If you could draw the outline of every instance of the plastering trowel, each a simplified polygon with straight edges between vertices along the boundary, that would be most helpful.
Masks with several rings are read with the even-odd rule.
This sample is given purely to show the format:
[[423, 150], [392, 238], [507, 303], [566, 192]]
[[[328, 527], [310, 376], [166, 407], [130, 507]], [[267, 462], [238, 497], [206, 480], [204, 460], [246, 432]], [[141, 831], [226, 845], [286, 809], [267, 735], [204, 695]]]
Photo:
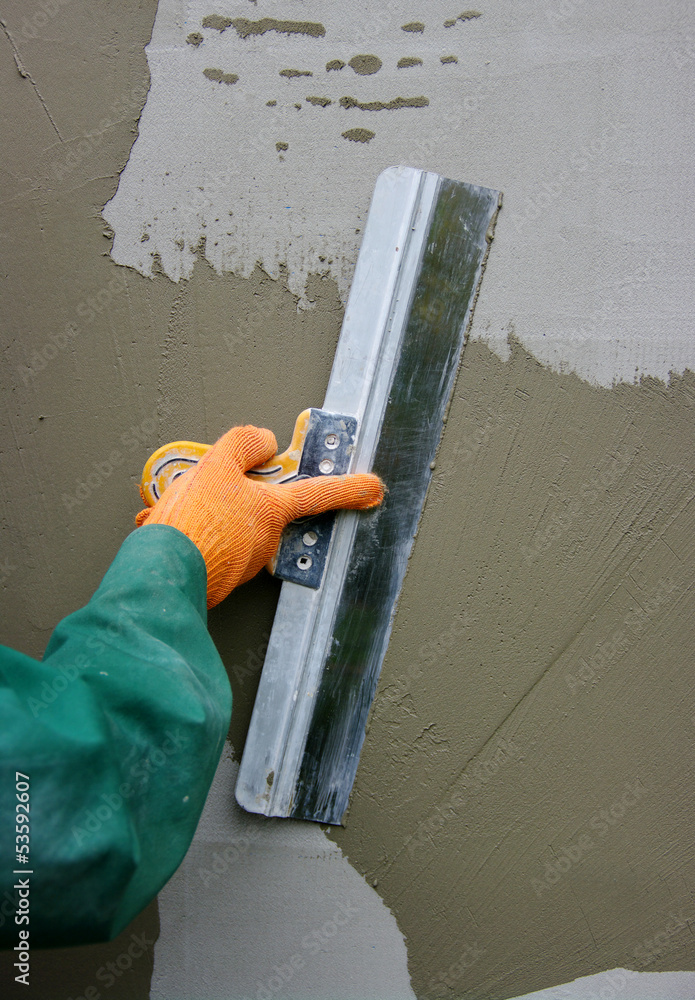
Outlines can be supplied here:
[[[376, 184], [323, 408], [301, 413], [289, 450], [247, 475], [276, 483], [300, 476], [374, 471], [389, 488], [382, 506], [367, 512], [344, 511], [291, 524], [286, 530], [275, 558], [274, 573], [284, 579], [235, 790], [238, 803], [251, 812], [340, 824], [346, 810], [398, 598], [426, 494], [448, 404], [502, 195], [496, 191], [449, 180], [430, 172], [397, 166], [383, 171]], [[152, 455], [143, 472], [143, 492], [152, 504], [175, 476], [201, 457], [208, 446], [176, 441]]]

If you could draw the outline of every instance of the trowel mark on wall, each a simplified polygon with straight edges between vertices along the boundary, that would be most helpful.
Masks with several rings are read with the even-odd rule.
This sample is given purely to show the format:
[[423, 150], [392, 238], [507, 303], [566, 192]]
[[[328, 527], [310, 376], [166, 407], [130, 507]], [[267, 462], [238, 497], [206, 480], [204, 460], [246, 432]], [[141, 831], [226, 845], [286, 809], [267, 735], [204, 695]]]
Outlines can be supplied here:
[[662, 577], [650, 594], [641, 594], [639, 600], [634, 600], [616, 629], [611, 622], [611, 630], [598, 640], [594, 640], [590, 649], [586, 650], [570, 648], [570, 660], [566, 667], [565, 682], [572, 697], [586, 690], [594, 690], [603, 677], [615, 669], [620, 658], [626, 654], [634, 643], [644, 638], [647, 630], [653, 627], [653, 617], [662, 606], [680, 595], [681, 587], [670, 577]]
[[[600, 839], [622, 824], [627, 811], [634, 807], [649, 790], [638, 777], [623, 784], [600, 809], [594, 809], [591, 814], [572, 835], [571, 839], [562, 838], [562, 843], [548, 845], [549, 860], [545, 854], [538, 859], [536, 872], [529, 885], [538, 899], [546, 892], [553, 891], [565, 874], [569, 872], [573, 867], [586, 861], [588, 855], [597, 853], [594, 848], [602, 848], [600, 842], [589, 830], [597, 832]], [[637, 819], [631, 814], [627, 820], [634, 823]]]
[[[668, 386], [651, 379], [606, 390], [544, 368], [514, 341], [506, 364], [474, 340], [467, 347], [437, 462], [453, 468], [445, 489], [430, 495], [414, 550], [358, 771], [347, 828], [330, 833], [366, 878], [374, 880], [408, 940], [409, 966], [417, 996], [440, 996], [429, 989], [460, 956], [460, 941], [477, 941], [485, 950], [459, 984], [456, 997], [515, 996], [604, 968], [633, 962], [634, 940], [650, 934], [665, 910], [688, 905], [688, 885], [673, 880], [674, 863], [688, 863], [677, 790], [671, 784], [674, 762], [692, 759], [692, 680], [676, 650], [690, 648], [695, 610], [692, 577], [694, 455], [692, 447], [695, 375], [673, 376]], [[577, 505], [552, 544], [539, 544], [530, 563], [521, 549], [559, 489], [563, 504]], [[452, 461], [460, 442], [470, 440], [470, 414], [488, 411], [503, 418], [486, 426], [475, 462]], [[435, 669], [411, 670], [406, 691], [400, 682], [418, 644], [427, 639], [446, 648]], [[547, 844], [568, 846], [568, 853], [540, 885]], [[626, 799], [622, 795], [638, 776], [649, 795]], [[434, 746], [417, 737], [434, 721], [439, 742]], [[451, 629], [452, 616], [462, 607], [470, 616], [460, 629]], [[595, 886], [609, 884], [598, 919]], [[664, 842], [676, 845], [677, 861], [659, 851]], [[550, 935], [562, 946], [550, 951], [544, 946]], [[484, 765], [464, 788], [476, 760]], [[542, 978], [533, 956], [543, 954]]]
[[[686, 912], [681, 908], [676, 913], [670, 908], [667, 917], [662, 916], [661, 920], [655, 925], [656, 933], [652, 927], [649, 932], [649, 936], [640, 941], [635, 943], [633, 954], [635, 962], [643, 969], [667, 955], [676, 952], [682, 952], [687, 946], [688, 941], [693, 932], [691, 926], [694, 922], [692, 907], [688, 907]], [[690, 933], [683, 938], [679, 936], [686, 930]], [[683, 956], [683, 963], [688, 961], [687, 957]], [[673, 957], [669, 962], [675, 964]], [[690, 916], [685, 915], [689, 912]]]
[[459, 955], [455, 962], [451, 963], [447, 969], [439, 970], [438, 974], [429, 981], [427, 988], [428, 996], [438, 996], [443, 995], [450, 996], [452, 991], [461, 989], [461, 983], [470, 968], [486, 953], [486, 949], [480, 945], [476, 940], [463, 942]]

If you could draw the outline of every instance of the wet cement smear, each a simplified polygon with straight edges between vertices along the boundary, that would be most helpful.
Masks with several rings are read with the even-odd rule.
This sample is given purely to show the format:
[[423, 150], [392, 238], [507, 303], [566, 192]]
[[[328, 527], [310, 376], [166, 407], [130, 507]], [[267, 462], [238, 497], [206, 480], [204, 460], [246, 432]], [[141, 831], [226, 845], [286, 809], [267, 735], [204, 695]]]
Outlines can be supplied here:
[[360, 54], [352, 57], [349, 61], [348, 65], [359, 75], [372, 75], [378, 72], [382, 66], [382, 61], [376, 55], [366, 55]]
[[397, 68], [408, 68], [421, 65], [423, 64], [423, 59], [416, 57], [402, 57], [397, 64]]
[[288, 68], [279, 71], [279, 75], [283, 77], [289, 78], [306, 77], [312, 77], [313, 75], [312, 71], [303, 70], [299, 70], [292, 68]]
[[[695, 539], [695, 374], [606, 390], [545, 369], [515, 342], [508, 363], [475, 341], [467, 347], [377, 692], [346, 828], [331, 834], [394, 911], [408, 943], [410, 971], [418, 998], [512, 997], [611, 967], [645, 968], [644, 943], [672, 922], [668, 913], [691, 913], [690, 881], [676, 877], [674, 864], [693, 868], [693, 848], [683, 838], [686, 791], [673, 769], [695, 766], [695, 675], [683, 666], [683, 649], [692, 649], [695, 591], [691, 584]], [[691, 937], [682, 921], [669, 954], [650, 958], [653, 969], [688, 967]]]
[[353, 108], [357, 108], [368, 111], [393, 110], [405, 108], [421, 108], [429, 105], [429, 98], [422, 96], [407, 98], [399, 97], [387, 102], [376, 101], [368, 102], [361, 102], [350, 96], [342, 96], [339, 102], [342, 107], [348, 109]]
[[203, 75], [210, 80], [219, 83], [231, 85], [239, 81], [239, 75], [232, 73], [225, 73], [222, 69], [216, 68], [208, 68], [203, 71]]
[[368, 143], [375, 137], [375, 133], [365, 128], [353, 128], [342, 133], [343, 137], [351, 141], [363, 143]]
[[401, 30], [406, 32], [417, 33], [423, 33], [425, 29], [425, 26], [423, 22], [415, 21], [402, 25]]
[[318, 96], [309, 96], [304, 99], [309, 103], [314, 106], [322, 107], [326, 107], [332, 104], [332, 102], [330, 98]]

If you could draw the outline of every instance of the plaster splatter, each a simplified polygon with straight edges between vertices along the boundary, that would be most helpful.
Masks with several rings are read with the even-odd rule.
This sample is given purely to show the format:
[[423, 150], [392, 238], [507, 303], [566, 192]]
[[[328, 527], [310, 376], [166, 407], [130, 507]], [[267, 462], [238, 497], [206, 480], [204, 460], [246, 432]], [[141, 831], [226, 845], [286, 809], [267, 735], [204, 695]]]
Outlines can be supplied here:
[[425, 26], [423, 22], [416, 21], [410, 22], [401, 26], [401, 30], [406, 32], [419, 33], [423, 33], [425, 29]]
[[[277, 94], [278, 71], [286, 66], [317, 72], [339, 55], [372, 52], [382, 60], [377, 94], [370, 77], [355, 77], [355, 85], [338, 90], [331, 83], [342, 71], [326, 71], [319, 90], [336, 104], [345, 93], [364, 103], [402, 94], [402, 17], [389, 19], [364, 0], [345, 9], [331, 8], [325, 38], [277, 35], [242, 40], [207, 29], [204, 46], [218, 46], [221, 54], [200, 64], [198, 52], [183, 42], [181, 23], [201, 23], [206, 8], [183, 6], [180, 0], [162, 0], [148, 53], [153, 79], [137, 138], [114, 199], [105, 210], [115, 230], [114, 259], [151, 275], [156, 257], [174, 282], [191, 275], [200, 234], [216, 232], [205, 251], [215, 269], [245, 275], [257, 260], [273, 274], [286, 262], [291, 286], [304, 308], [306, 280], [321, 255], [333, 261], [330, 270], [346, 298], [359, 241], [356, 205], [368, 205], [378, 171], [394, 163], [410, 163], [505, 190], [506, 209], [479, 303], [477, 333], [505, 357], [510, 318], [520, 339], [545, 363], [604, 385], [648, 372], [667, 378], [669, 369], [695, 363], [695, 342], [689, 333], [693, 304], [689, 269], [692, 252], [689, 235], [679, 243], [664, 233], [668, 217], [661, 209], [659, 191], [682, 189], [678, 164], [691, 161], [690, 138], [682, 129], [683, 72], [680, 60], [661, 60], [647, 34], [636, 33], [637, 63], [616, 54], [616, 29], [590, 36], [591, 58], [578, 57], [566, 33], [541, 33], [533, 50], [507, 45], [510, 35], [529, 29], [517, 7], [511, 22], [489, 24], [485, 34], [475, 28], [465, 63], [442, 65], [438, 59], [451, 53], [444, 3], [437, 0], [426, 28], [434, 60], [423, 58], [429, 108], [408, 115], [407, 129], [388, 121], [371, 148], [368, 169], [360, 169], [339, 140], [343, 129], [328, 110], [307, 105], [293, 119], [296, 141], [290, 164], [264, 154], [278, 139], [275, 112], [260, 121], [256, 109]], [[204, 65], [234, 67], [250, 100], [234, 102], [220, 117], [219, 94], [202, 75]], [[605, 107], [605, 94], [620, 88], [627, 75], [632, 81], [629, 113], [638, 125], [632, 128]], [[559, 117], [551, 133], [528, 115], [551, 91], [570, 113]], [[645, 84], [636, 66], [648, 66], [659, 76], [661, 115], [655, 119], [638, 95]], [[69, 180], [76, 154], [73, 148], [56, 153], [56, 168]], [[648, 133], [660, 165], [654, 171], [641, 154]], [[235, 212], [231, 225], [222, 227], [214, 221], [242, 203], [249, 213]], [[682, 234], [693, 233], [692, 207], [686, 203]], [[679, 33], [665, 29], [666, 49], [677, 51]], [[522, 89], [508, 92], [501, 82], [515, 77]], [[576, 260], [584, 260], [584, 280], [575, 283]], [[597, 185], [608, 192], [597, 216]], [[305, 19], [318, 22], [318, 7], [309, 6]], [[292, 114], [286, 98], [276, 114]], [[140, 236], [149, 223], [150, 240], [142, 245]], [[258, 164], [262, 159], [265, 180], [259, 187]], [[495, 56], [495, 73], [482, 68]]]
[[444, 21], [444, 27], [452, 27], [456, 25], [458, 21], [464, 22], [481, 17], [482, 13], [475, 11], [466, 11], [455, 18], [449, 19]]
[[204, 40], [203, 35], [199, 32], [192, 32], [187, 36], [186, 41], [189, 44], [197, 48]]
[[313, 106], [326, 107], [332, 104], [331, 98], [316, 96], [309, 96], [304, 99]]
[[286, 142], [278, 141], [280, 142], [276, 142], [276, 150], [279, 152], [288, 150], [289, 146], [287, 142]]
[[202, 26], [205, 28], [211, 28], [220, 32], [222, 32], [232, 24], [232, 19], [230, 18], [215, 14], [207, 15], [202, 19]]
[[216, 68], [208, 68], [203, 70], [203, 75], [208, 79], [215, 82], [232, 85], [239, 81], [239, 75], [232, 73], [225, 73], [222, 69]]
[[408, 68], [416, 66], [423, 65], [423, 60], [418, 57], [402, 57], [397, 64], [397, 68]]
[[353, 56], [350, 60], [348, 64], [354, 71], [357, 75], [372, 75], [378, 72], [382, 66], [382, 61], [376, 55], [363, 54]]
[[326, 68], [325, 66], [327, 72], [334, 71], [339, 71], [346, 67], [346, 63], [339, 59], [333, 59], [326, 63]]
[[375, 133], [365, 128], [353, 128], [342, 133], [343, 137], [349, 140], [364, 143], [368, 143], [375, 137]]
[[245, 38], [256, 35], [262, 35], [270, 31], [288, 35], [295, 34], [319, 38], [325, 36], [326, 30], [323, 24], [317, 22], [282, 20], [277, 20], [273, 18], [263, 18], [255, 22], [244, 18], [235, 18], [229, 22], [235, 29], [240, 38]]
[[292, 68], [287, 68], [279, 71], [279, 76], [288, 78], [307, 77], [313, 77], [313, 72], [305, 70], [299, 70]]
[[399, 97], [387, 102], [376, 101], [368, 102], [361, 102], [350, 96], [342, 96], [339, 102], [342, 107], [348, 109], [353, 108], [357, 108], [368, 111], [393, 110], [405, 108], [421, 108], [429, 105], [429, 98], [422, 96], [407, 98]]
[[458, 57], [454, 55], [441, 56], [439, 61], [443, 64], [458, 64]]

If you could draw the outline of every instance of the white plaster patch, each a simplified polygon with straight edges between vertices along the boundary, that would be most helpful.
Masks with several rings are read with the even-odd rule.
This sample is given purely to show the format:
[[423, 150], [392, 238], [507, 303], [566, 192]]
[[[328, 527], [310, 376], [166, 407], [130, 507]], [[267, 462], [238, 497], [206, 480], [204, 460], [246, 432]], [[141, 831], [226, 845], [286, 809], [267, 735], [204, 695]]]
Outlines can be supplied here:
[[691, 1000], [695, 993], [695, 972], [666, 972], [660, 973], [638, 972], [622, 969], [614, 969], [604, 972], [575, 980], [567, 984], [515, 998], [512, 1000], [598, 1000], [680, 1000]]
[[233, 793], [238, 767], [225, 748], [194, 840], [181, 866], [159, 896], [160, 932], [156, 945], [151, 1000], [226, 1000], [230, 997], [269, 1000], [273, 997], [325, 1000], [338, 995], [343, 1000], [415, 1000], [408, 978], [405, 944], [389, 909], [316, 824], [248, 815], [236, 805]]
[[[482, 3], [479, 18], [444, 26], [461, 11], [448, 0], [327, 5], [313, 0], [218, 0], [160, 0], [152, 40], [147, 49], [152, 84], [131, 156], [104, 216], [115, 231], [113, 259], [149, 275], [156, 255], [172, 281], [190, 276], [202, 236], [205, 256], [216, 269], [248, 276], [257, 262], [273, 277], [286, 264], [290, 289], [302, 297], [309, 272], [331, 273], [346, 297], [375, 178], [384, 167], [401, 162], [505, 191], [505, 204], [472, 332], [504, 355], [511, 332], [544, 363], [604, 385], [695, 367], [695, 340], [692, 336], [694, 202], [688, 196], [694, 140], [689, 124], [695, 86], [695, 48], [687, 42], [695, 8], [677, 2], [585, 3]], [[232, 25], [222, 32], [201, 23], [210, 14], [255, 20], [266, 17], [324, 23], [324, 37], [274, 32], [242, 38]], [[340, 106], [342, 96], [367, 102], [426, 96], [428, 106], [372, 111]], [[325, 68], [332, 59], [347, 63], [357, 54], [377, 55], [383, 67], [372, 76]], [[341, 134], [355, 127], [375, 132], [369, 144], [346, 140]], [[239, 76], [237, 83], [215, 82], [204, 75], [206, 69]], [[403, 32], [402, 24], [422, 20], [425, 32]], [[423, 64], [398, 69], [398, 61], [411, 56]], [[306, 102], [308, 96], [331, 100], [326, 108]], [[197, 47], [185, 41], [195, 31], [204, 37]], [[286, 68], [313, 76], [280, 77]]]

